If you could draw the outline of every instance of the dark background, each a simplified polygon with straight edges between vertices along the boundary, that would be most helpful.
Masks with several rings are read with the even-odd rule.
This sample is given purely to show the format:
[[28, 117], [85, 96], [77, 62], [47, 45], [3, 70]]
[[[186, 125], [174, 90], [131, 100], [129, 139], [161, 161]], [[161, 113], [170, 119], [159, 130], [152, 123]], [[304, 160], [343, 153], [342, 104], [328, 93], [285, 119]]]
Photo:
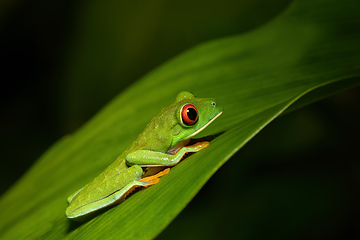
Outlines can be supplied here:
[[205, 41], [249, 31], [276, 16], [289, 4], [289, 0], [281, 0], [270, 2], [257, 0], [212, 2], [204, 1], [153, 1], [149, 3], [138, 1], [66, 1], [17, 0], [19, 1], [3, 1], [0, 5], [0, 61], [2, 89], [0, 128], [2, 137], [1, 148], [3, 174], [1, 175], [0, 194], [9, 188], [13, 182], [21, 176], [42, 153], [61, 137], [74, 132], [108, 102], [132, 83], [167, 60], [188, 49]]
[[[210, 2], [206, 1], [153, 1], [149, 3], [142, 1], [121, 2], [111, 1], [3, 1], [0, 6], [1, 108], [1, 174], [0, 194], [4, 193], [32, 164], [48, 148], [61, 137], [73, 133], [114, 97], [142, 76], [181, 52], [208, 40], [234, 35], [250, 31], [280, 14], [290, 2], [285, 0], [269, 1], [255, 0]], [[286, 239], [358, 239], [359, 191], [360, 170], [358, 149], [360, 129], [358, 125], [360, 115], [359, 102], [360, 90], [357, 88], [332, 97], [281, 117], [273, 122], [240, 151], [217, 172], [190, 204], [159, 237], [165, 239], [177, 237], [183, 239], [213, 238], [217, 236], [253, 239], [281, 238]], [[246, 167], [238, 168], [239, 161], [246, 161]], [[242, 173], [238, 179], [234, 169]], [[213, 200], [219, 202], [214, 207]]]

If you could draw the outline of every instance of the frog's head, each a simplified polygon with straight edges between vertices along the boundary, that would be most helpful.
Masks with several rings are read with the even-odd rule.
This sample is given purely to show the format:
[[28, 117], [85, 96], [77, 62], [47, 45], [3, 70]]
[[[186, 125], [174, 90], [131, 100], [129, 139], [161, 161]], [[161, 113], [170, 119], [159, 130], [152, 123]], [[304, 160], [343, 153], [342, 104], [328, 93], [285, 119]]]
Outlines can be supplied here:
[[220, 116], [223, 110], [222, 107], [217, 104], [214, 99], [210, 98], [196, 98], [193, 94], [189, 92], [183, 91], [178, 94], [176, 98], [175, 104], [177, 105], [177, 109], [175, 113], [177, 122], [172, 129], [172, 142], [171, 147], [172, 147], [179, 143], [191, 138], [200, 132], [204, 129], [219, 116]]

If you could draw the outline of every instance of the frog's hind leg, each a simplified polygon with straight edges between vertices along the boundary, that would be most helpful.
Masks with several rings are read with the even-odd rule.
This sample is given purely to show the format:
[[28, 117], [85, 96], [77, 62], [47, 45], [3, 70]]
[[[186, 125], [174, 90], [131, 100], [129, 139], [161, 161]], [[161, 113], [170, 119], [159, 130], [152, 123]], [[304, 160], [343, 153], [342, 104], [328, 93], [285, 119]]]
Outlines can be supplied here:
[[154, 175], [140, 179], [141, 180], [136, 180], [126, 186], [126, 191], [122, 196], [115, 204], [117, 204], [123, 202], [127, 196], [133, 192], [135, 190], [140, 187], [148, 187], [154, 185], [160, 181], [159, 177], [163, 176], [169, 173], [170, 172], [170, 168], [166, 168], [166, 169]]
[[167, 168], [162, 171], [161, 171], [154, 175], [143, 178], [138, 181], [144, 182], [148, 182], [151, 183], [147, 186], [146, 187], [153, 185], [159, 182], [159, 177], [163, 176], [169, 173], [170, 172], [170, 168]]
[[83, 188], [82, 188], [80, 189], [68, 197], [67, 202], [70, 204], [76, 195], [78, 195], [78, 193], [80, 193], [82, 189], [83, 191]]

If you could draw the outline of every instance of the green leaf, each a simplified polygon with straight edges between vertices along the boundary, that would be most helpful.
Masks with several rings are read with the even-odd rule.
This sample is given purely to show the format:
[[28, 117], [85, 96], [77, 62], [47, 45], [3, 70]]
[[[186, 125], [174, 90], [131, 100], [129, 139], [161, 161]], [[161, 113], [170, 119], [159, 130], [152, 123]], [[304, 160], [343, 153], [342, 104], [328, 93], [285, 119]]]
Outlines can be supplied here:
[[[321, 1], [299, 0], [292, 3], [280, 16], [263, 26], [248, 33], [208, 42], [186, 52], [145, 76], [121, 94], [72, 136], [66, 136], [45, 153], [36, 163], [0, 200], [0, 236], [4, 239], [62, 239], [66, 238], [89, 239], [144, 239], [153, 238], [163, 230], [190, 201], [213, 174], [243, 146], [276, 117], [283, 113], [297, 108], [324, 97], [359, 84], [360, 68], [360, 34], [356, 29], [360, 22], [358, 15], [359, 1]], [[136, 137], [150, 120], [159, 110], [172, 102], [180, 90], [189, 90], [201, 97], [214, 97], [224, 108], [224, 114], [207, 128], [201, 135], [217, 134], [209, 147], [198, 153], [191, 156], [171, 170], [170, 174], [164, 176], [158, 184], [131, 196], [123, 203], [106, 211], [87, 222], [80, 224], [65, 219], [66, 197], [90, 181], [117, 157]], [[290, 109], [291, 105], [304, 96], [303, 100]]]

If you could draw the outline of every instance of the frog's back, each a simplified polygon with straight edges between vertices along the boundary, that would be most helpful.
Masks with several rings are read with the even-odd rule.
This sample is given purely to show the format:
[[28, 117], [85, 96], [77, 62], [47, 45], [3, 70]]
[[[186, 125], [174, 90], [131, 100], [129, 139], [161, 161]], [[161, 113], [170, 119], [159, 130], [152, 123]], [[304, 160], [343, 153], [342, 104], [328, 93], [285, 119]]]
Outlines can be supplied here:
[[107, 197], [127, 185], [132, 181], [140, 179], [142, 176], [142, 171], [140, 166], [136, 166], [129, 171], [126, 170], [130, 169], [125, 160], [126, 155], [137, 150], [143, 149], [161, 152], [166, 152], [169, 148], [171, 144], [171, 122], [167, 113], [167, 109], [165, 107], [157, 116], [152, 119], [143, 131], [131, 145], [110, 165], [92, 181], [70, 198], [67, 213], [77, 211], [77, 209], [85, 207], [86, 205]]

